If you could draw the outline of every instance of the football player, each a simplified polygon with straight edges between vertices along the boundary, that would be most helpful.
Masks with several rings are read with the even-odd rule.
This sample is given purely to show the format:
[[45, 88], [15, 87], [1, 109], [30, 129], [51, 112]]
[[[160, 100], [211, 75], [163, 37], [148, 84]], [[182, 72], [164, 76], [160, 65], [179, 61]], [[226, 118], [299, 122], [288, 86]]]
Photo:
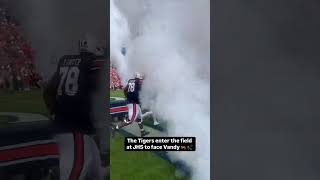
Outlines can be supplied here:
[[127, 84], [125, 88], [124, 89], [124, 93], [127, 99], [128, 105], [127, 103], [128, 109], [128, 119], [126, 119], [115, 127], [115, 130], [119, 130], [121, 128], [131, 124], [134, 122], [137, 122], [139, 126], [141, 133], [142, 137], [147, 135], [151, 132], [144, 130], [142, 112], [140, 104], [139, 95], [141, 88], [143, 76], [139, 73], [135, 73], [135, 78], [131, 79], [129, 79]]
[[56, 71], [44, 91], [44, 100], [51, 114], [54, 115], [53, 120], [53, 124], [55, 135], [59, 150], [60, 156], [60, 180], [67, 180], [102, 179], [101, 164], [100, 156], [97, 144], [93, 136], [96, 132], [97, 127], [95, 127], [94, 119], [92, 115], [92, 106], [91, 102], [93, 93], [98, 89], [98, 81], [100, 77], [100, 72], [106, 60], [95, 55], [97, 48], [94, 40], [87, 37], [79, 41], [79, 47], [80, 53], [76, 55], [66, 55], [60, 58]]

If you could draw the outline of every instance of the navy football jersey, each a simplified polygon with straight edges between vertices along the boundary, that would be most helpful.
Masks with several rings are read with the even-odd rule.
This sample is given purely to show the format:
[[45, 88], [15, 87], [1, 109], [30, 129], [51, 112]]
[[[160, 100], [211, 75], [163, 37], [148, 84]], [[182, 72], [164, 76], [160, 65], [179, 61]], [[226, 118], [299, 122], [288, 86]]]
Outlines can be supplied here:
[[133, 103], [140, 104], [139, 95], [141, 89], [142, 81], [140, 79], [136, 78], [134, 79], [132, 79], [128, 80], [128, 83], [126, 88], [127, 94], [127, 99], [128, 103]]
[[57, 70], [55, 74], [58, 78], [59, 83], [57, 87], [56, 104], [55, 123], [60, 130], [67, 131], [71, 131], [75, 130], [90, 134], [94, 133], [94, 129], [91, 111], [92, 104], [92, 94], [98, 84], [94, 81], [92, 77], [97, 74], [96, 72], [102, 69], [105, 59], [97, 56], [91, 53], [82, 53], [79, 55], [69, 55], [63, 56], [60, 60], [58, 64]]

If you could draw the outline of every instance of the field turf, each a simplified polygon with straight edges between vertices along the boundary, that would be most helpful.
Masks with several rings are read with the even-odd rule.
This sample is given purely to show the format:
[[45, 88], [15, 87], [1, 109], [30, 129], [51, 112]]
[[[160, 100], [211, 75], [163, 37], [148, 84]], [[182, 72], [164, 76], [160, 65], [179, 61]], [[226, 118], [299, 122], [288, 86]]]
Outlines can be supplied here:
[[31, 90], [33, 91], [28, 91], [12, 92], [14, 91], [9, 92], [5, 92], [1, 91], [0, 94], [0, 111], [3, 112], [19, 112], [30, 113], [47, 114], [48, 112], [42, 99], [42, 91], [40, 90]]
[[[176, 168], [171, 164], [167, 161], [161, 158], [155, 154], [150, 152], [134, 152], [124, 151], [124, 137], [119, 134], [115, 134], [117, 135], [111, 139], [111, 153], [110, 165], [111, 164], [110, 170], [111, 176], [111, 180], [185, 180], [188, 178], [182, 177], [175, 177], [175, 172]], [[116, 91], [111, 91], [110, 96], [113, 97], [124, 97], [123, 93], [120, 89]], [[151, 124], [154, 122], [150, 119], [143, 121], [147, 124]]]
[[110, 171], [111, 175], [111, 180], [186, 180], [186, 178], [180, 177], [181, 178], [175, 177], [175, 167], [163, 159], [150, 152], [130, 152], [124, 151], [124, 137], [118, 134], [116, 134], [111, 141], [111, 157], [110, 161], [111, 167]]
[[110, 97], [124, 97], [124, 95], [123, 90], [113, 90], [115, 91], [110, 91]]

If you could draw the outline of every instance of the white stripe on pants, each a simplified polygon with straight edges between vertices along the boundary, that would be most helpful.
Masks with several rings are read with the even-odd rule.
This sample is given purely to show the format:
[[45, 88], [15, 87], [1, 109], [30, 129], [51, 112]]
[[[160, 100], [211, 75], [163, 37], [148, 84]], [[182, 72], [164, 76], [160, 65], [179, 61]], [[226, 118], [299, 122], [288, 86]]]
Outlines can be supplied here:
[[137, 123], [141, 123], [143, 121], [142, 118], [142, 113], [141, 108], [139, 104], [131, 103], [133, 104], [127, 104], [128, 110], [128, 119], [127, 123], [131, 123], [130, 124], [132, 123], [138, 119], [141, 120]]

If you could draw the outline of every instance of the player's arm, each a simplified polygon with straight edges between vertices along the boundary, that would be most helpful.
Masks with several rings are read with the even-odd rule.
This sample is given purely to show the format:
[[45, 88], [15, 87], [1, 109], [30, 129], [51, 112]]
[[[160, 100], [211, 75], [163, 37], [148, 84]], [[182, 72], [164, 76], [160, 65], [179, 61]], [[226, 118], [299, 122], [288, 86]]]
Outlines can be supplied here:
[[143, 83], [143, 80], [139, 80], [140, 87]]
[[123, 90], [125, 96], [127, 99], [128, 90], [128, 86], [127, 84]]
[[56, 99], [57, 89], [59, 81], [59, 76], [57, 72], [56, 72], [51, 78], [46, 86], [45, 86], [43, 94], [43, 98], [46, 106], [49, 111], [50, 115], [53, 115], [55, 112], [55, 107]]
[[94, 91], [99, 90], [97, 89], [101, 87], [99, 87], [102, 83], [101, 82], [103, 78], [102, 77], [103, 73], [102, 73], [105, 63], [105, 59], [94, 59], [91, 64], [89, 69], [90, 73], [89, 74], [90, 82], [92, 82], [92, 88]]

